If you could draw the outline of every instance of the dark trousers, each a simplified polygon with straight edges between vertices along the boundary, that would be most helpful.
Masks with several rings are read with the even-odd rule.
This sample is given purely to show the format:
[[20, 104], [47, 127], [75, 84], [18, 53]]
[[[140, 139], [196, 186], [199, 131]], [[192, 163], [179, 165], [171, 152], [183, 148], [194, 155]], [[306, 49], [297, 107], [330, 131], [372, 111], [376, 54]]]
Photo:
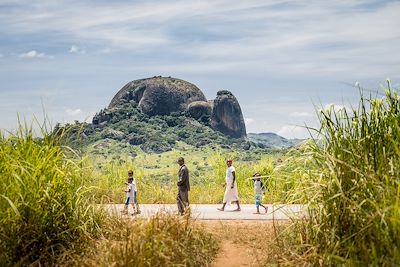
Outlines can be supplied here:
[[180, 214], [183, 214], [188, 207], [189, 205], [188, 194], [188, 190], [185, 190], [179, 189], [177, 197], [177, 201], [178, 209]]

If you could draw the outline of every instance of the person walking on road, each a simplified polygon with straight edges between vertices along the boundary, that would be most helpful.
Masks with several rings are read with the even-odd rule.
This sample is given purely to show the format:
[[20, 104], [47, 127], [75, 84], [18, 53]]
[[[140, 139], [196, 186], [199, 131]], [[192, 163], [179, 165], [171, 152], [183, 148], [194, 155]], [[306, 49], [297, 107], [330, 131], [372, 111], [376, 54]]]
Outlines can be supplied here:
[[256, 210], [257, 210], [255, 214], [260, 214], [259, 208], [260, 206], [264, 208], [265, 209], [265, 213], [267, 213], [268, 209], [268, 207], [264, 206], [262, 203], [262, 198], [265, 193], [265, 187], [260, 178], [262, 176], [258, 172], [254, 174], [252, 179], [254, 183], [254, 187], [255, 199]]
[[124, 209], [122, 213], [127, 215], [128, 213], [128, 208], [129, 204], [131, 204], [133, 208], [134, 212], [133, 215], [136, 214], [140, 214], [139, 203], [138, 205], [137, 196], [137, 190], [136, 183], [133, 177], [133, 171], [129, 169], [128, 173], [128, 177], [126, 185], [127, 185], [127, 189], [125, 190], [126, 194], [126, 199], [124, 207]]
[[190, 191], [189, 175], [189, 171], [185, 164], [184, 163], [184, 158], [180, 157], [177, 161], [180, 167], [178, 174], [178, 180], [177, 184], [178, 188], [177, 203], [180, 216], [181, 215], [185, 213], [189, 206], [188, 192]]
[[233, 211], [239, 211], [241, 210], [239, 202], [237, 186], [235, 169], [232, 165], [232, 160], [228, 159], [227, 161], [226, 180], [225, 187], [226, 187], [224, 196], [223, 200], [223, 204], [221, 208], [219, 208], [217, 209], [223, 212], [227, 203], [236, 202], [238, 208]]

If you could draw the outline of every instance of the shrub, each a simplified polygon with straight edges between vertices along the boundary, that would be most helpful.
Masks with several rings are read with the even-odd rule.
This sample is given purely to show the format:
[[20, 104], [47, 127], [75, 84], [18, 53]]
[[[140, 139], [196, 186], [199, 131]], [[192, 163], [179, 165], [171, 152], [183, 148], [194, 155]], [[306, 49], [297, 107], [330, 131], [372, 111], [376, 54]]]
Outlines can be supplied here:
[[397, 93], [391, 90], [390, 85], [383, 98], [379, 99], [361, 97], [358, 109], [334, 111], [334, 107], [320, 112], [320, 119], [321, 127], [318, 132], [319, 138], [312, 143], [309, 152], [313, 159], [312, 168], [319, 173], [310, 173], [302, 179], [302, 183], [293, 191], [293, 195], [302, 195], [309, 205], [310, 219], [302, 222], [291, 239], [299, 241], [296, 245], [296, 253], [302, 257], [308, 257], [310, 261], [316, 264], [331, 265], [362, 266], [366, 265], [377, 266], [396, 266], [400, 261], [400, 193], [400, 150], [400, 98]]
[[1, 181], [0, 194], [0, 262], [2, 266], [25, 265], [35, 262], [40, 263], [53, 261], [61, 250], [72, 247], [75, 242], [82, 241], [84, 237], [96, 233], [99, 221], [94, 208], [89, 204], [90, 200], [87, 195], [89, 189], [82, 186], [84, 177], [80, 175], [82, 170], [79, 161], [68, 159], [75, 154], [71, 149], [59, 145], [60, 140], [53, 137], [44, 132], [42, 138], [35, 138], [31, 128], [20, 126], [16, 134], [12, 134], [7, 137], [0, 135], [0, 177]]

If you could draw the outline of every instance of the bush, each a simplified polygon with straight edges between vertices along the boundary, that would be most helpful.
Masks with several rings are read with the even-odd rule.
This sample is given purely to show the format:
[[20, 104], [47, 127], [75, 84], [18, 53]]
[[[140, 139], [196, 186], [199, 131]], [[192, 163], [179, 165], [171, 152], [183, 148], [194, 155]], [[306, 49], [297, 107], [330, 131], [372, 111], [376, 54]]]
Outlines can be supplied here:
[[27, 265], [34, 262], [39, 263], [52, 262], [61, 250], [71, 248], [73, 244], [83, 240], [85, 236], [95, 234], [99, 226], [95, 209], [88, 203], [91, 199], [87, 198], [88, 188], [82, 187], [83, 179], [79, 162], [67, 159], [75, 153], [66, 147], [59, 146], [60, 136], [56, 139], [43, 132], [43, 138], [35, 138], [31, 129], [21, 126], [16, 134], [5, 137], [0, 135], [0, 177], [1, 181], [0, 194], [0, 262], [2, 266]]
[[297, 235], [290, 239], [300, 241], [295, 247], [300, 257], [308, 257], [313, 264], [357, 266], [396, 266], [400, 261], [400, 180], [400, 98], [397, 93], [392, 91], [389, 87], [383, 99], [365, 99], [362, 95], [358, 110], [354, 109], [349, 112], [345, 109], [335, 112], [334, 107], [320, 112], [320, 119], [321, 127], [318, 132], [319, 138], [312, 143], [309, 152], [313, 159], [313, 164], [309, 170], [319, 171], [305, 177], [293, 193], [298, 196], [302, 194], [309, 206], [310, 219], [302, 222], [297, 231], [291, 231]]

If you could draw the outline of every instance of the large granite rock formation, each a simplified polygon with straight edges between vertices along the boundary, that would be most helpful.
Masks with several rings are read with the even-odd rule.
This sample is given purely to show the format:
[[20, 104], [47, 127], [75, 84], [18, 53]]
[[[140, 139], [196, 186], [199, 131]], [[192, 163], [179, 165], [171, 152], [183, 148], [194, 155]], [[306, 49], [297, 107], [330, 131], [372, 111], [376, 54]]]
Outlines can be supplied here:
[[145, 114], [152, 116], [153, 115], [168, 115], [174, 112], [186, 111], [188, 105], [193, 102], [198, 101], [207, 101], [201, 90], [191, 83], [178, 79], [158, 76], [152, 78], [133, 81], [124, 86], [116, 95], [112, 100], [108, 108], [113, 108], [119, 104], [131, 101], [135, 101]]
[[191, 117], [197, 120], [202, 120], [209, 119], [211, 115], [212, 109], [212, 107], [210, 103], [205, 101], [196, 101], [191, 103], [190, 103], [187, 108], [187, 114]]
[[[156, 76], [152, 78], [137, 80], [128, 83], [116, 94], [109, 105], [108, 109], [112, 110], [123, 104], [130, 103], [137, 105], [146, 114], [150, 116], [157, 115], [169, 115], [173, 112], [185, 112], [187, 116], [191, 117], [199, 121], [211, 126], [211, 128], [231, 137], [238, 138], [246, 136], [246, 130], [242, 113], [239, 103], [232, 93], [228, 91], [219, 91], [215, 100], [207, 101], [204, 95], [200, 89], [191, 83], [176, 78]], [[93, 119], [94, 124], [107, 120], [108, 116], [101, 116], [99, 115]], [[109, 115], [104, 110], [103, 115]], [[132, 142], [137, 142], [135, 138]]]
[[211, 127], [227, 135], [238, 138], [241, 137], [246, 136], [246, 130], [244, 121], [241, 109], [239, 104], [237, 100], [231, 92], [224, 90], [218, 92], [215, 100], [213, 101], [211, 119]]

